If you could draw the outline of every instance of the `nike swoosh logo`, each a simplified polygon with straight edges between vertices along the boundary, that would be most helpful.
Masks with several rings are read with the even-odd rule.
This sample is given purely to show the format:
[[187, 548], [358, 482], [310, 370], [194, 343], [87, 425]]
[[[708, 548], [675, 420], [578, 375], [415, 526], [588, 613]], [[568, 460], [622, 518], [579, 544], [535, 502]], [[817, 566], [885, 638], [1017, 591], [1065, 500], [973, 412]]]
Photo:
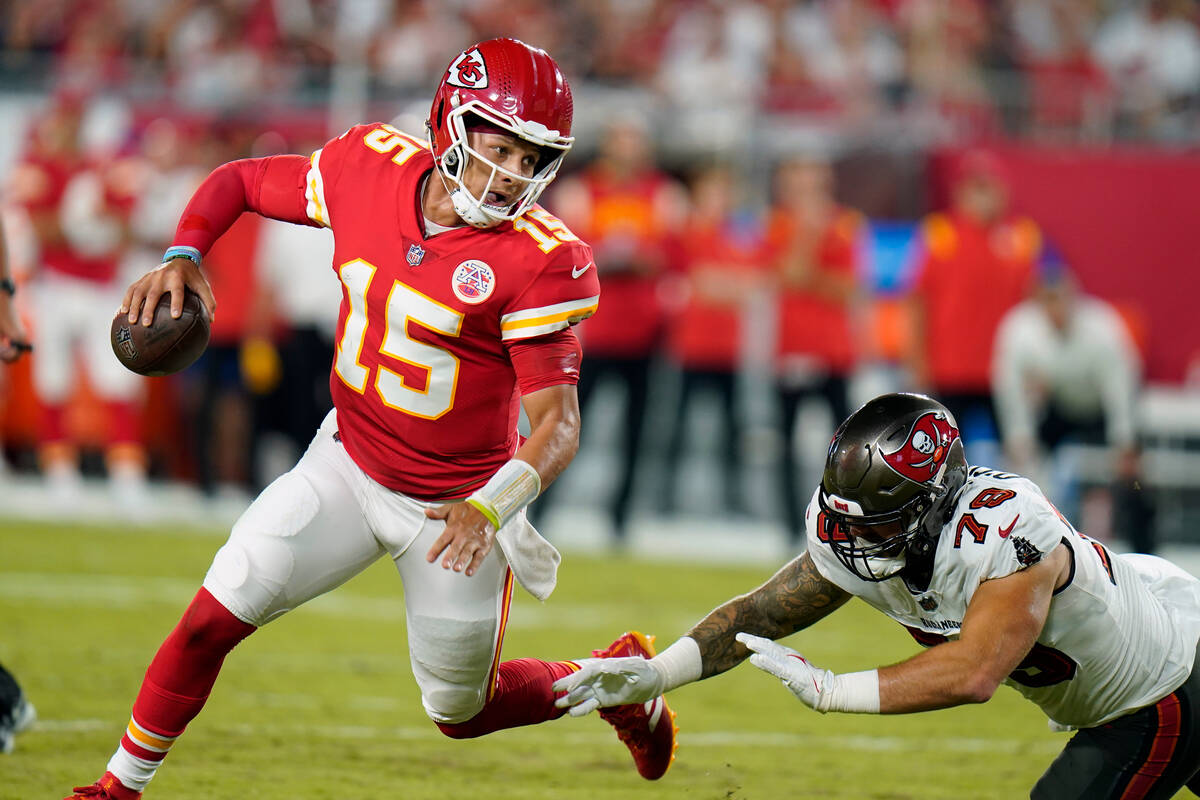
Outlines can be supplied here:
[[589, 262], [582, 267], [572, 267], [572, 278], [577, 279], [587, 271], [595, 262]]
[[999, 527], [999, 534], [1001, 538], [1007, 538], [1013, 530], [1019, 519], [1019, 513], [1008, 527]]

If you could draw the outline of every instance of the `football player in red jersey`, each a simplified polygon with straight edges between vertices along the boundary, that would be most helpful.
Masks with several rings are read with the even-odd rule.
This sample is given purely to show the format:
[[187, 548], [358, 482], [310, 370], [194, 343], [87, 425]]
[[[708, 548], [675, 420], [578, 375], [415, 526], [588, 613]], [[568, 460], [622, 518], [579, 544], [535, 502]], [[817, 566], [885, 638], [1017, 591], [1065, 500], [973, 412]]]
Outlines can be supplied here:
[[[543, 51], [508, 38], [477, 43], [453, 59], [435, 95], [429, 121], [430, 144], [382, 124], [355, 126], [310, 156], [279, 156], [230, 162], [212, 172], [190, 201], [162, 265], [129, 287], [121, 311], [146, 323], [161, 294], [170, 292], [173, 313], [180, 313], [185, 285], [198, 292], [211, 313], [216, 302], [198, 264], [210, 245], [244, 211], [335, 231], [334, 269], [343, 286], [336, 351], [330, 378], [334, 407], [296, 467], [267, 487], [237, 522], [182, 620], [155, 655], [133, 707], [132, 718], [105, 775], [73, 798], [137, 798], [185, 727], [201, 710], [226, 655], [258, 626], [339, 585], [386, 553], [394, 560], [404, 584], [411, 663], [425, 711], [447, 736], [462, 739], [561, 716], [550, 684], [579, 668], [574, 662], [499, 661], [513, 579], [542, 600], [554, 589], [559, 553], [526, 522], [525, 507], [570, 461], [578, 446], [579, 418], [576, 388], [580, 350], [570, 326], [595, 312], [599, 291], [590, 248], [536, 203], [571, 145], [571, 90], [554, 61]], [[606, 717], [630, 749], [642, 776], [660, 778], [671, 762], [675, 742], [672, 717], [658, 704]], [[623, 638], [602, 653], [648, 652]], [[530, 420], [530, 435], [523, 441], [516, 430], [521, 405]]]

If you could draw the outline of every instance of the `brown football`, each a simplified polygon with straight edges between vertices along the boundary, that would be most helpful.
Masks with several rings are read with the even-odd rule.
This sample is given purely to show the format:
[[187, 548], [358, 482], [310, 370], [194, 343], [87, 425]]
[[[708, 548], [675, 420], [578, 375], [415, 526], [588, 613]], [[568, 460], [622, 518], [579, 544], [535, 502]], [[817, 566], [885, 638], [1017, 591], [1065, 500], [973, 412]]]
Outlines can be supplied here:
[[178, 319], [170, 316], [170, 293], [164, 294], [159, 299], [151, 326], [144, 326], [139, 322], [129, 324], [126, 314], [118, 314], [113, 320], [111, 328], [111, 345], [118, 360], [127, 368], [136, 373], [148, 376], [161, 376], [175, 373], [191, 365], [207, 347], [210, 335], [210, 328], [208, 316], [198, 295], [186, 289], [182, 312]]

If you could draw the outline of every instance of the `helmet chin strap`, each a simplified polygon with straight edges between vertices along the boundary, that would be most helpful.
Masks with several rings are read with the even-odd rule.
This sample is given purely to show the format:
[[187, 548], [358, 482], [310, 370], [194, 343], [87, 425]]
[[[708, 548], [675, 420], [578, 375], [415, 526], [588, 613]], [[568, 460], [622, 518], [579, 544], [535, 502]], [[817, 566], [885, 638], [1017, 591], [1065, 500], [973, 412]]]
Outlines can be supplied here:
[[460, 186], [450, 192], [450, 198], [455, 212], [469, 225], [479, 228], [489, 227], [500, 221], [489, 216], [483, 209], [481, 204], [477, 204], [466, 189]]
[[918, 594], [927, 590], [931, 581], [936, 550], [937, 538], [928, 536], [923, 530], [906, 545], [906, 563], [900, 573], [910, 591]]
[[[435, 170], [444, 188], [449, 196], [455, 213], [469, 225], [478, 228], [486, 228], [491, 227], [501, 220], [488, 215], [484, 209], [466, 189], [457, 177], [451, 179], [444, 168], [440, 165], [435, 165]], [[461, 157], [457, 152], [453, 150], [447, 154], [445, 159], [447, 167], [453, 168]]]

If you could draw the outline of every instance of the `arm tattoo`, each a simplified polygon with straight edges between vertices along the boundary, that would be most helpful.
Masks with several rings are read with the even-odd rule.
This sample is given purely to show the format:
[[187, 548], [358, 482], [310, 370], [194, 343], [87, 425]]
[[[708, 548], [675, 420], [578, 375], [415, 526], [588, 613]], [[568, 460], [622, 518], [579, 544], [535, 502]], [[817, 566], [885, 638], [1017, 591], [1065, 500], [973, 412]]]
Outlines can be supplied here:
[[728, 670], [745, 660], [751, 652], [733, 638], [737, 632], [746, 632], [773, 639], [779, 639], [809, 626], [843, 605], [852, 596], [824, 578], [806, 553], [783, 567], [768, 581], [750, 593], [734, 598], [713, 611], [689, 631], [688, 635], [698, 643], [703, 662], [702, 677], [706, 678]]

